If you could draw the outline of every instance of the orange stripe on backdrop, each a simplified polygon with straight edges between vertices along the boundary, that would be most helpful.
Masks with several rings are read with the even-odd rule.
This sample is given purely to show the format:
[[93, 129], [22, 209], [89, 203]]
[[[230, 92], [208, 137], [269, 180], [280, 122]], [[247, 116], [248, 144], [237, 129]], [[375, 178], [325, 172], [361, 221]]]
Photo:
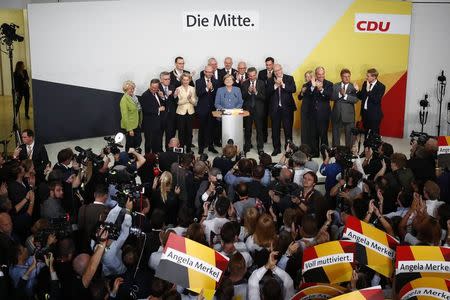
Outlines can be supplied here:
[[[322, 40], [306, 58], [293, 73], [298, 92], [304, 82], [304, 73], [308, 70], [312, 70], [319, 65], [325, 67], [327, 79], [333, 82], [340, 82], [339, 72], [343, 68], [349, 68], [352, 72], [352, 82], [358, 82], [360, 88], [365, 78], [367, 69], [374, 67], [379, 71], [380, 75], [379, 79], [386, 85], [386, 94], [400, 80], [407, 70], [409, 43], [409, 35], [355, 33], [354, 28], [354, 18], [357, 13], [394, 14], [405, 15], [411, 15], [411, 2], [385, 1], [355, 0]], [[403, 126], [398, 117], [403, 121], [404, 114], [398, 115], [391, 114], [389, 110], [383, 122], [395, 126], [393, 131], [388, 130], [386, 134], [402, 134]], [[404, 111], [406, 87], [403, 83], [399, 84], [399, 89], [404, 89], [404, 93], [395, 92], [396, 105], [402, 102]], [[300, 128], [300, 114], [298, 110], [295, 114], [294, 124], [295, 128]], [[360, 103], [355, 110], [359, 116]], [[296, 106], [301, 107], [300, 102]]]

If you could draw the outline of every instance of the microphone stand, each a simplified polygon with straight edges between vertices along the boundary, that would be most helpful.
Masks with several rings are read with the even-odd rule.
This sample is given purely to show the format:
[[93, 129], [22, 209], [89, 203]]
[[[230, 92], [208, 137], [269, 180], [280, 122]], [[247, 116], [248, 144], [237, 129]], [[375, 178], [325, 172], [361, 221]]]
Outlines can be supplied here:
[[419, 121], [421, 125], [421, 133], [425, 132], [424, 131], [424, 125], [426, 124], [428, 115], [428, 109], [429, 105], [428, 96], [426, 93], [424, 99], [419, 101], [420, 106], [419, 117]]
[[437, 98], [439, 105], [438, 125], [437, 126], [437, 136], [440, 136], [441, 122], [442, 103], [445, 95], [446, 83], [446, 75], [445, 77], [444, 72], [442, 69], [441, 75], [436, 79], [438, 80], [437, 85]]

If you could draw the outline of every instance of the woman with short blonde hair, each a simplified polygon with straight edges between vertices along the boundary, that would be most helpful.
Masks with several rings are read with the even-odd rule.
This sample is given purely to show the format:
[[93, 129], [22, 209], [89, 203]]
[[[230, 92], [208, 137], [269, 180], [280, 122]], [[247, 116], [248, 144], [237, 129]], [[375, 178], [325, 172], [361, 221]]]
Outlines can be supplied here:
[[121, 126], [122, 130], [126, 133], [126, 152], [130, 148], [136, 148], [140, 147], [142, 140], [141, 133], [142, 113], [142, 109], [138, 99], [135, 94], [135, 88], [136, 86], [134, 82], [130, 80], [123, 82], [122, 89], [124, 93], [120, 101], [121, 121]]
[[193, 116], [195, 112], [194, 108], [197, 103], [197, 97], [195, 88], [189, 85], [192, 79], [191, 75], [187, 73], [183, 73], [180, 77], [181, 86], [178, 87], [175, 91], [174, 96], [178, 98], [178, 106], [176, 110], [177, 118], [178, 136], [180, 141], [181, 147], [185, 147], [186, 153], [191, 152], [192, 137], [193, 125]]

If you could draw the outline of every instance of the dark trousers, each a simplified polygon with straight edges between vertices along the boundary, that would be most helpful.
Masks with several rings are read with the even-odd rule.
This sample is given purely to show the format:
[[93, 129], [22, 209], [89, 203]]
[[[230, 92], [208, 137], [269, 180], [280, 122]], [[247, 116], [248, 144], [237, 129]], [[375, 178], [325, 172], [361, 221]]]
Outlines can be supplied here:
[[192, 143], [193, 121], [193, 115], [186, 114], [184, 115], [177, 115], [178, 133], [179, 138], [181, 146], [182, 147], [186, 146], [186, 152], [190, 152], [190, 147]]
[[165, 145], [166, 149], [169, 143], [170, 139], [176, 136], [177, 123], [176, 122], [176, 115], [175, 111], [166, 113], [165, 120], [163, 123], [164, 126], [162, 127], [164, 131], [165, 135]]
[[270, 97], [268, 98], [267, 98], [264, 106], [264, 110], [263, 125], [263, 136], [264, 142], [267, 142], [268, 134], [269, 112]]
[[285, 138], [285, 144], [287, 140], [292, 140], [293, 115], [293, 111], [282, 108], [278, 108], [277, 111], [271, 111], [272, 129], [272, 137], [274, 150], [281, 150], [281, 141], [280, 137], [281, 131], [281, 126], [283, 127]]
[[311, 155], [315, 157], [316, 156], [318, 156], [319, 151], [318, 147], [317, 132], [316, 121], [312, 114], [311, 113], [303, 112], [302, 110], [301, 121], [301, 144], [303, 144], [308, 145], [311, 149]]
[[155, 120], [144, 122], [144, 127], [145, 149], [145, 153], [154, 152], [152, 153], [157, 153], [162, 152], [162, 140], [161, 121], [159, 117], [155, 117], [158, 119], [156, 120]]
[[362, 119], [363, 125], [367, 136], [367, 133], [374, 134], [379, 135], [380, 124], [382, 119], [383, 118], [374, 118], [368, 114], [365, 110], [363, 110]]
[[342, 120], [335, 120], [337, 121], [332, 121], [332, 145], [333, 147], [340, 146], [340, 132], [341, 128], [344, 128], [345, 138], [345, 146], [351, 148], [353, 143], [352, 142], [352, 138], [351, 129], [354, 128], [354, 122], [342, 122]]
[[213, 146], [213, 126], [214, 118], [213, 118], [211, 113], [203, 115], [202, 114], [198, 114], [199, 121], [198, 138], [199, 149], [203, 149], [207, 147]]
[[213, 140], [214, 144], [219, 145], [222, 143], [222, 123], [220, 119], [213, 118], [213, 130], [212, 128]]
[[257, 147], [258, 151], [263, 150], [264, 142], [264, 122], [265, 116], [264, 107], [262, 104], [260, 107], [248, 108], [250, 114], [248, 117], [244, 117], [244, 151], [249, 150], [252, 143], [251, 140], [253, 123], [255, 123], [256, 131], [256, 135]]
[[16, 99], [16, 113], [18, 113], [19, 112], [21, 103], [23, 97], [25, 100], [25, 115], [28, 116], [29, 112], [30, 94], [30, 93], [29, 89], [24, 89], [26, 90], [18, 91], [17, 101]]
[[319, 144], [319, 146], [323, 145], [323, 144], [328, 146], [329, 145], [328, 140], [328, 134], [329, 118], [325, 119], [317, 119], [316, 123], [317, 129], [317, 138], [316, 138]]
[[[135, 149], [140, 147], [142, 142], [141, 128], [138, 127], [138, 128], [133, 129], [134, 135], [135, 136], [131, 136], [128, 131], [127, 133], [126, 131], [126, 140], [125, 151], [128, 152], [128, 149], [131, 148], [135, 148]], [[124, 133], [126, 130], [123, 129]]]

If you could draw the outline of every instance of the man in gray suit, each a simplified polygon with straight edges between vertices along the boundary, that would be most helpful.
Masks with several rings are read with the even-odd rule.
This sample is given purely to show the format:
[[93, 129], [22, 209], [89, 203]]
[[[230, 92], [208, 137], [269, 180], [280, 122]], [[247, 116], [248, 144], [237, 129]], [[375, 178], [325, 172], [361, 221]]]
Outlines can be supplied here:
[[342, 69], [340, 73], [341, 78], [341, 82], [334, 84], [333, 87], [332, 100], [334, 101], [334, 105], [331, 116], [332, 128], [332, 143], [333, 147], [340, 145], [340, 130], [343, 126], [345, 133], [345, 146], [352, 148], [352, 137], [351, 130], [354, 126], [355, 122], [355, 110], [354, 105], [358, 100], [356, 94], [359, 88], [357, 84], [353, 84], [350, 82], [351, 74], [350, 70], [346, 69]]

